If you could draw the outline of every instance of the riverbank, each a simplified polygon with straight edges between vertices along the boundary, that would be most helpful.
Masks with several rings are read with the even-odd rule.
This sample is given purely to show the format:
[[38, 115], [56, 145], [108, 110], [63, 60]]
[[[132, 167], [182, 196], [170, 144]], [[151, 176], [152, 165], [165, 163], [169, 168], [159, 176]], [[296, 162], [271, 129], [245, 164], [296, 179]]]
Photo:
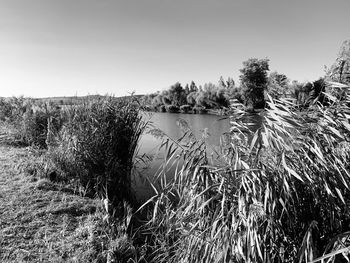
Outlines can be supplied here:
[[[6, 134], [1, 133], [0, 140], [0, 262], [107, 262], [111, 255], [119, 251], [121, 255], [129, 253], [134, 250], [124, 230], [118, 232], [117, 236], [110, 235], [108, 222], [105, 221], [106, 213], [99, 199], [83, 197], [83, 193], [72, 185], [51, 181], [45, 178], [39, 173], [44, 163], [41, 154], [29, 147], [21, 147], [9, 145]], [[123, 223], [119, 223], [122, 230]]]
[[57, 262], [75, 260], [86, 255], [89, 241], [89, 232], [93, 222], [93, 217], [98, 216], [98, 203], [94, 200], [74, 194], [74, 190], [62, 185], [53, 183], [46, 179], [38, 178], [33, 170], [28, 167], [39, 160], [29, 148], [20, 148], [0, 144], [0, 262]]
[[[156, 175], [159, 185], [152, 185], [153, 195], [143, 204], [133, 201], [126, 192], [119, 196], [120, 190], [132, 183], [133, 169], [124, 169], [119, 159], [128, 155], [120, 150], [128, 150], [130, 160], [124, 168], [134, 168], [137, 163], [149, 161], [148, 155], [136, 156], [135, 146], [145, 144], [140, 136], [143, 129], [135, 131], [135, 124], [143, 124], [142, 116], [131, 104], [119, 105], [95, 102], [70, 112], [52, 111], [52, 115], [38, 115], [47, 111], [27, 112], [17, 118], [17, 135], [25, 134], [32, 147], [12, 146], [16, 136], [6, 139], [0, 151], [1, 173], [1, 255], [3, 262], [90, 262], [129, 262], [195, 262], [230, 261], [245, 262], [248, 258], [253, 262], [277, 261], [282, 262], [308, 259], [337, 257], [348, 248], [349, 226], [342, 222], [349, 222], [350, 149], [349, 144], [349, 99], [338, 101], [328, 106], [310, 105], [309, 110], [302, 113], [294, 110], [294, 105], [285, 104], [281, 101], [271, 101], [257, 123], [258, 132], [252, 129], [253, 119], [246, 119], [249, 114], [233, 113], [231, 120], [213, 115], [157, 114], [160, 122], [155, 122], [154, 130], [149, 134], [162, 139], [163, 158], [161, 169]], [[210, 133], [206, 127], [199, 135], [191, 131], [198, 123], [205, 125], [198, 117], [214, 118], [213, 127], [218, 129], [220, 123], [229, 125], [229, 132], [220, 142], [220, 147], [213, 147], [213, 154], [208, 152]], [[54, 134], [52, 116], [66, 121], [58, 133]], [[167, 121], [182, 127], [183, 134], [168, 137], [174, 129]], [[125, 130], [127, 116], [134, 117], [129, 123], [132, 130]], [[174, 178], [167, 177], [171, 167], [175, 167]], [[120, 117], [127, 109], [136, 114]], [[134, 134], [136, 139], [129, 143], [130, 134]], [[42, 123], [48, 125], [38, 133], [36, 128], [42, 128]], [[157, 145], [151, 140], [149, 146], [153, 148]], [[75, 118], [63, 118], [65, 113]], [[161, 125], [170, 130], [165, 133]], [[144, 175], [145, 170], [137, 170]]]

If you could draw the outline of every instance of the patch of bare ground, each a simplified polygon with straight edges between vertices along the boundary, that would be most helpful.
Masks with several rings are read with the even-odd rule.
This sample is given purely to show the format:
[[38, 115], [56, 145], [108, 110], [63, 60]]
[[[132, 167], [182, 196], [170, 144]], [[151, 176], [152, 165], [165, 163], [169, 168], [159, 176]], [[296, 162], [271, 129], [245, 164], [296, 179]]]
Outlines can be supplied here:
[[99, 225], [102, 221], [103, 213], [99, 208], [100, 204], [98, 200], [82, 197], [63, 186], [45, 179], [41, 179], [29, 174], [22, 168], [27, 163], [35, 162], [38, 157], [28, 148], [21, 148], [0, 144], [0, 262], [103, 262], [106, 257], [103, 252], [107, 249], [104, 244], [108, 238], [100, 231]]

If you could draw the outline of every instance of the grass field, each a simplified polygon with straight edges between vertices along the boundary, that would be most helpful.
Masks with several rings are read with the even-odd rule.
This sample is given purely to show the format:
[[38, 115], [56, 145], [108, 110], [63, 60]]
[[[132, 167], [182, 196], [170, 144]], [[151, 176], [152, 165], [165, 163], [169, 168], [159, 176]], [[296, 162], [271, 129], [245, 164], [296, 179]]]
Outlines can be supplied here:
[[88, 223], [92, 216], [96, 214], [98, 204], [95, 200], [81, 197], [75, 194], [72, 189], [51, 182], [45, 179], [39, 179], [34, 175], [30, 175], [25, 168], [26, 163], [37, 157], [27, 148], [16, 148], [11, 146], [1, 145], [0, 152], [0, 262], [59, 262], [68, 261], [79, 262], [78, 251], [88, 242], [89, 236], [84, 232], [88, 231]]

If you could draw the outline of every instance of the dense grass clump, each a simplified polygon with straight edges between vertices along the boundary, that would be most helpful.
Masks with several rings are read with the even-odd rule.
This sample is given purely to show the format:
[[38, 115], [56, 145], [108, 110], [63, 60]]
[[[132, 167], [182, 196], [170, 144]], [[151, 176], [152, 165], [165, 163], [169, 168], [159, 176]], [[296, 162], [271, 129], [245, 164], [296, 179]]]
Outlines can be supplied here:
[[36, 101], [33, 99], [21, 97], [11, 97], [13, 98], [0, 99], [0, 120], [5, 126], [9, 127], [13, 134], [17, 143], [43, 148], [47, 148], [47, 139], [48, 131], [57, 132], [61, 128], [64, 121], [64, 116], [59, 106], [49, 102]]
[[25, 143], [29, 145], [36, 146], [40, 148], [47, 148], [51, 142], [50, 137], [57, 133], [61, 128], [65, 120], [64, 116], [58, 106], [47, 104], [41, 104], [37, 105], [33, 104], [23, 115], [22, 124], [20, 130], [23, 139]]
[[31, 101], [28, 99], [23, 98], [25, 97], [13, 97], [11, 98], [0, 98], [0, 121], [10, 123], [16, 123], [21, 120], [22, 116], [26, 112], [27, 108]]
[[299, 112], [291, 101], [278, 101], [270, 99], [261, 127], [254, 133], [246, 119], [245, 114], [236, 109], [233, 113], [231, 136], [225, 136], [223, 146], [214, 162], [208, 157], [204, 140], [195, 140], [190, 131], [186, 131], [181, 141], [166, 140], [168, 151], [166, 163], [171, 163], [180, 157], [183, 164], [178, 168], [173, 181], [161, 175], [161, 186], [157, 193], [149, 202], [154, 204], [146, 230], [153, 238], [154, 262], [317, 262], [324, 259], [337, 261], [346, 258], [346, 252], [349, 248], [350, 226], [350, 197], [349, 193], [350, 175], [350, 122], [349, 94], [341, 100], [325, 92], [328, 102], [326, 107], [315, 100], [309, 109]]
[[67, 112], [68, 119], [61, 132], [58, 140], [58, 147], [53, 149], [51, 155], [56, 164], [65, 172], [68, 177], [77, 178], [82, 186], [86, 189], [87, 193], [102, 195], [110, 200], [116, 206], [125, 200], [132, 203], [135, 201], [134, 195], [131, 189], [133, 161], [137, 148], [139, 138], [146, 125], [143, 121], [138, 107], [134, 102], [127, 100], [120, 100], [116, 101], [113, 97], [96, 100], [91, 100], [71, 108]]

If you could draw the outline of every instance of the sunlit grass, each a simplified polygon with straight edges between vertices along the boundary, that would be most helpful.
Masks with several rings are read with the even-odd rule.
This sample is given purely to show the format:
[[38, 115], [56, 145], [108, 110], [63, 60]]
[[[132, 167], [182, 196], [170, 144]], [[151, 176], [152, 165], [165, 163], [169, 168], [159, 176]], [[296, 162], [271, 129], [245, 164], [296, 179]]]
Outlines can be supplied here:
[[156, 190], [156, 195], [148, 201], [154, 205], [145, 231], [153, 235], [154, 262], [309, 262], [331, 251], [327, 258], [334, 260], [337, 254], [345, 253], [348, 246], [349, 217], [350, 147], [350, 120], [349, 96], [340, 100], [329, 94], [324, 94], [328, 99], [327, 107], [317, 102], [303, 113], [297, 111], [294, 104], [288, 101], [275, 101], [270, 99], [261, 127], [254, 134], [244, 119], [244, 113], [237, 110], [232, 113], [232, 135], [226, 146], [226, 155], [221, 157], [221, 166], [213, 165], [206, 154], [206, 146], [202, 140], [192, 140], [187, 136], [175, 142], [165, 138], [168, 143], [168, 158], [165, 163], [170, 163], [180, 156], [183, 162], [171, 182], [163, 173], [161, 188]]

